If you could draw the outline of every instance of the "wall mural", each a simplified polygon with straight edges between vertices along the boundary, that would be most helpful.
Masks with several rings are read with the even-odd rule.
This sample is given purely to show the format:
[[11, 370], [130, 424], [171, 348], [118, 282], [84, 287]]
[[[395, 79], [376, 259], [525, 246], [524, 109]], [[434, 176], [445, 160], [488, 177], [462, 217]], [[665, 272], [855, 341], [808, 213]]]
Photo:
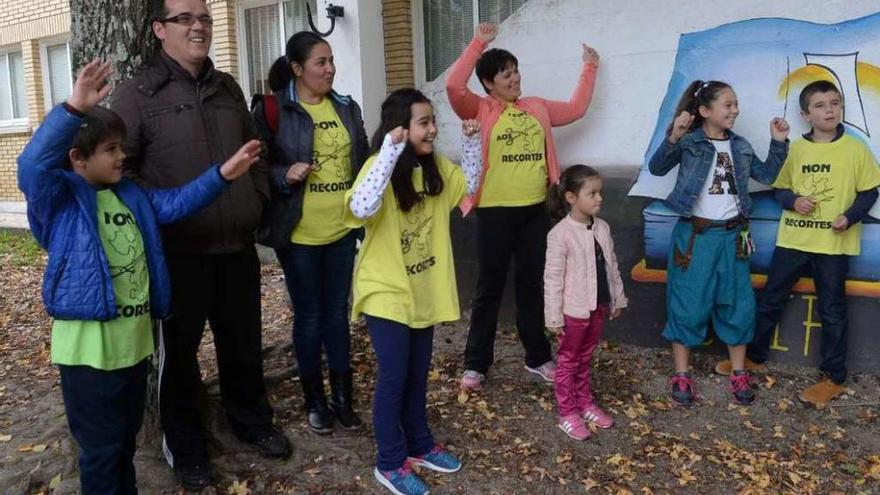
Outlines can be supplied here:
[[[715, 79], [730, 83], [739, 98], [740, 114], [734, 129], [750, 141], [761, 158], [765, 158], [770, 137], [768, 123], [773, 116], [784, 116], [792, 124], [791, 139], [796, 140], [809, 129], [800, 115], [798, 96], [805, 84], [822, 79], [833, 82], [842, 92], [845, 103], [844, 121], [846, 132], [865, 141], [876, 155], [880, 157], [880, 35], [880, 12], [866, 17], [828, 25], [778, 18], [756, 19], [727, 24], [709, 30], [681, 35], [672, 75], [639, 176], [628, 195], [658, 198], [643, 210], [645, 258], [632, 269], [632, 278], [639, 282], [665, 282], [665, 267], [672, 229], [678, 217], [661, 202], [672, 189], [676, 176], [675, 170], [663, 177], [653, 177], [647, 169], [648, 159], [663, 140], [679, 97], [690, 82], [696, 79]], [[750, 228], [758, 248], [751, 260], [754, 287], [762, 288], [773, 251], [781, 209], [766, 186], [753, 182], [750, 187], [754, 205]], [[851, 259], [847, 293], [852, 296], [880, 297], [880, 205], [875, 204], [863, 228], [861, 255]], [[804, 277], [796, 287], [796, 292], [813, 292], [812, 280]]]

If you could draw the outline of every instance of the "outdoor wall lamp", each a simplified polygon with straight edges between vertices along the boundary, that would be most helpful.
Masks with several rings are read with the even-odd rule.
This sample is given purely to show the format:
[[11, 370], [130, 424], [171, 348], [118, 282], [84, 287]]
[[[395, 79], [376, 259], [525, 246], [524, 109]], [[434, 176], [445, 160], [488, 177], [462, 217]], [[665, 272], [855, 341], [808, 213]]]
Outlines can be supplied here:
[[326, 9], [328, 19], [329, 17], [331, 23], [328, 31], [324, 32], [319, 31], [314, 23], [309, 2], [306, 2], [307, 16], [309, 25], [312, 31], [323, 37], [329, 36], [333, 31], [335, 27], [335, 22], [337, 17], [344, 17], [344, 6], [334, 6], [333, 4], [329, 4]]

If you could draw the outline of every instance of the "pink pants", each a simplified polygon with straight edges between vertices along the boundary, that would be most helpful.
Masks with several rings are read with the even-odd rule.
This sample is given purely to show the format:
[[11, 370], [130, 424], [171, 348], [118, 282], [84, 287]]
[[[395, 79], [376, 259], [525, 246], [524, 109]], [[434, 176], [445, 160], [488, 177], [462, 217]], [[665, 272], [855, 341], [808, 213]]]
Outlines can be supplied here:
[[575, 318], [564, 315], [564, 335], [559, 338], [559, 346], [557, 352], [557, 366], [555, 374], [555, 393], [559, 411], [561, 417], [580, 413], [587, 407], [593, 403], [593, 397], [590, 382], [592, 356], [598, 344], [609, 309], [607, 304], [601, 304], [590, 315], [588, 319]]

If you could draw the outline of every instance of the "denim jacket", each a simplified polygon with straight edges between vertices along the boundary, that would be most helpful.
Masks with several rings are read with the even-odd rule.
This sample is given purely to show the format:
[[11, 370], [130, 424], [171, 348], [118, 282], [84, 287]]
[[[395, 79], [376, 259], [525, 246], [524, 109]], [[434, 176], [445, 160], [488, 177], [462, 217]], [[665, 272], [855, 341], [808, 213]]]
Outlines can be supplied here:
[[[668, 173], [679, 163], [678, 175], [674, 188], [665, 201], [667, 205], [681, 216], [690, 217], [692, 208], [700, 194], [713, 163], [715, 148], [700, 127], [684, 136], [674, 145], [667, 138], [655, 152], [649, 161], [648, 168], [653, 175], [662, 176]], [[750, 177], [761, 183], [769, 185], [775, 180], [787, 156], [789, 143], [771, 140], [767, 160], [763, 162], [757, 157], [754, 150], [747, 140], [731, 131], [727, 131], [731, 141], [739, 210], [741, 215], [748, 216], [751, 209], [751, 201], [748, 191], [748, 182]]]

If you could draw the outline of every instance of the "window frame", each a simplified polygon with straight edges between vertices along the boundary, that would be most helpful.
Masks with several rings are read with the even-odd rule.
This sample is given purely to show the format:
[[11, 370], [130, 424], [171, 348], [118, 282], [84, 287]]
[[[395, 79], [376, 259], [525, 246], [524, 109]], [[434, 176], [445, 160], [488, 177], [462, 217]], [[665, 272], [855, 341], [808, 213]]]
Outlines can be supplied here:
[[43, 94], [43, 107], [47, 113], [54, 107], [51, 100], [52, 90], [49, 74], [49, 70], [48, 47], [63, 44], [66, 46], [66, 51], [68, 66], [71, 72], [70, 77], [70, 87], [71, 93], [75, 79], [75, 72], [72, 61], [70, 45], [71, 37], [69, 34], [47, 38], [40, 41], [40, 69], [42, 78]]
[[[426, 0], [411, 0], [411, 24], [413, 28], [413, 52], [414, 83], [416, 87], [422, 87], [434, 80], [427, 80], [427, 72], [425, 52], [426, 45], [425, 44], [424, 9]], [[480, 0], [470, 0], [472, 4], [473, 27], [475, 28], [479, 23], [479, 4]]]
[[[416, 87], [422, 87], [435, 80], [427, 80], [427, 72], [425, 52], [426, 47], [425, 43], [424, 10], [425, 2], [431, 0], [411, 0], [411, 17], [413, 52], [414, 83]], [[472, 4], [473, 27], [475, 28], [480, 22], [480, 4], [481, 0], [470, 0]]]
[[281, 34], [281, 46], [285, 46], [286, 40], [284, 37], [284, 4], [285, 0], [245, 0], [237, 3], [236, 22], [236, 34], [238, 42], [238, 61], [241, 87], [250, 106], [250, 97], [254, 94], [250, 84], [251, 75], [248, 68], [249, 63], [245, 21], [245, 11], [249, 9], [276, 5], [279, 13], [279, 31]]
[[[23, 74], [25, 82], [25, 86], [22, 90], [25, 96], [25, 106], [23, 115], [20, 117], [14, 117], [10, 119], [0, 119], [0, 134], [26, 132], [29, 128], [29, 109], [27, 103], [27, 79], [26, 74]], [[23, 60], [24, 53], [20, 45], [10, 45], [0, 49], [0, 58], [5, 58], [9, 80], [7, 81], [10, 86], [10, 108], [14, 110], [15, 104], [15, 97], [12, 91], [12, 74], [11, 65], [9, 62], [9, 57], [12, 53], [21, 55]]]

